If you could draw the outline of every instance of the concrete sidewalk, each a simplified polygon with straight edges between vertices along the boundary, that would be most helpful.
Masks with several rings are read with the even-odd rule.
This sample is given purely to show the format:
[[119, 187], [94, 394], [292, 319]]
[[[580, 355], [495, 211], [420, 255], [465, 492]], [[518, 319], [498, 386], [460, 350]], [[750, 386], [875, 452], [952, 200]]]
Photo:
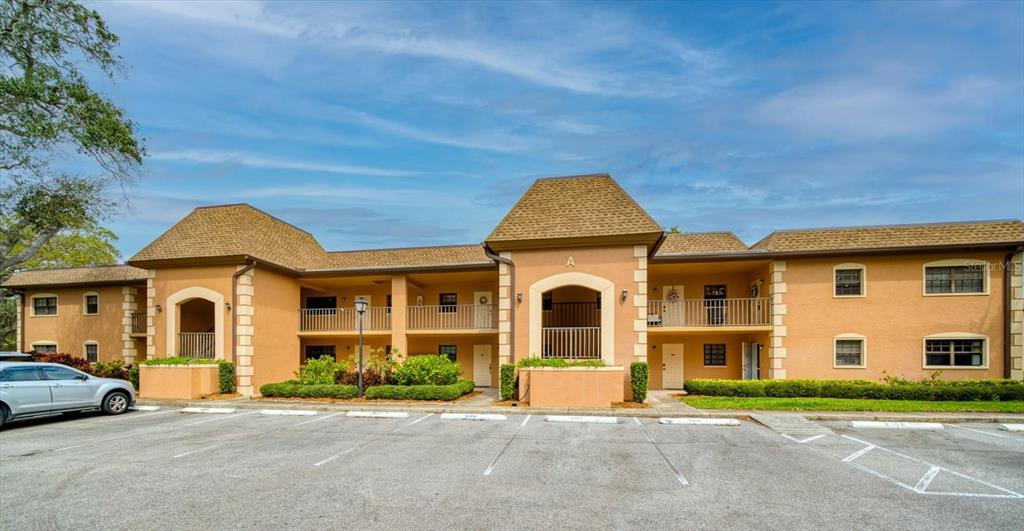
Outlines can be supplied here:
[[669, 391], [650, 391], [646, 408], [621, 407], [605, 408], [532, 407], [526, 404], [512, 405], [498, 405], [497, 389], [479, 389], [480, 393], [465, 399], [453, 402], [395, 402], [386, 400], [353, 402], [323, 402], [317, 401], [237, 398], [220, 400], [153, 400], [139, 399], [138, 404], [180, 407], [231, 407], [241, 409], [294, 409], [328, 411], [397, 411], [431, 413], [486, 413], [511, 414], [605, 416], [651, 418], [670, 417], [705, 417], [751, 419], [753, 415], [799, 415], [811, 420], [864, 420], [938, 422], [945, 423], [977, 422], [1024, 423], [1024, 415], [1003, 413], [894, 412], [780, 411], [752, 410], [703, 410], [694, 408], [678, 400]]

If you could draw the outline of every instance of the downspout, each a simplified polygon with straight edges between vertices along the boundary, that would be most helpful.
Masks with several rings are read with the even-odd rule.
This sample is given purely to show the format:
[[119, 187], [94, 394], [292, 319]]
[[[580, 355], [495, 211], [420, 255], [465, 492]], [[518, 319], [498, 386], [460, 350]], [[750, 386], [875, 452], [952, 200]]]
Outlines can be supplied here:
[[514, 339], [515, 333], [516, 298], [515, 285], [515, 277], [514, 264], [512, 260], [502, 257], [494, 253], [484, 244], [483, 249], [486, 256], [491, 259], [508, 266], [510, 279], [509, 291], [510, 309], [509, 321], [510, 325], [509, 338], [509, 357], [510, 363], [515, 364], [515, 354], [514, 356], [515, 343]]
[[231, 343], [232, 359], [232, 363], [237, 366], [237, 328], [238, 324], [237, 315], [237, 279], [242, 275], [253, 269], [256, 265], [255, 261], [251, 260], [246, 260], [246, 266], [232, 274], [232, 292], [231, 296], [232, 326]]
[[1004, 378], [1011, 378], [1011, 368], [1012, 359], [1011, 355], [1012, 341], [1011, 325], [1012, 309], [1012, 288], [1011, 284], [1013, 264], [1013, 257], [1018, 253], [1024, 251], [1024, 246], [1018, 246], [1017, 249], [1009, 253], [1005, 258], [1003, 270], [1004, 300]]

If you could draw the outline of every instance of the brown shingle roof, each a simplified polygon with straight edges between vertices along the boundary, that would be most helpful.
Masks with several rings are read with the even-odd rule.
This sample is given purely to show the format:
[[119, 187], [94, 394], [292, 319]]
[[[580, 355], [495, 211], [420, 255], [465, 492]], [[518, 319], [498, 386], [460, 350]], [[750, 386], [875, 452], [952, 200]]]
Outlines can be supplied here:
[[577, 238], [660, 233], [663, 229], [608, 174], [537, 179], [487, 238], [488, 245], [499, 242]]
[[1024, 223], [1019, 220], [988, 221], [879, 226], [774, 231], [749, 249], [773, 252], [805, 252], [912, 247], [999, 244], [1024, 244]]
[[328, 252], [318, 269], [342, 270], [351, 269], [377, 269], [417, 267], [493, 265], [494, 261], [486, 256], [482, 245], [478, 244], [463, 245], [350, 251]]
[[146, 270], [141, 269], [126, 265], [114, 265], [112, 266], [104, 266], [40, 270], [28, 270], [16, 272], [6, 281], [2, 285], [9, 288], [20, 288], [36, 286], [79, 285], [121, 283], [132, 283], [146, 280]]
[[745, 251], [749, 248], [737, 237], [731, 232], [682, 233], [668, 233], [657, 251], [657, 255], [713, 253], [740, 251]]
[[323, 259], [325, 251], [312, 235], [248, 205], [239, 204], [197, 208], [129, 260], [133, 263], [154, 261], [205, 258], [247, 256], [293, 270], [300, 270], [315, 266]]

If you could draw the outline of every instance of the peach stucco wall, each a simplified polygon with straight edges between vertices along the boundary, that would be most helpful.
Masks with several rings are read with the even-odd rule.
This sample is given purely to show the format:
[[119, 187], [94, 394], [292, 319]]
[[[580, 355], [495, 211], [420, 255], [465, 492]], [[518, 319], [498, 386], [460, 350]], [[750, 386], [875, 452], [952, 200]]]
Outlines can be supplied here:
[[[665, 344], [683, 344], [683, 380], [699, 378], [742, 379], [742, 343], [759, 343], [766, 346], [761, 353], [761, 378], [767, 378], [767, 351], [768, 339], [767, 332], [750, 332], [744, 333], [701, 334], [650, 334], [648, 338], [648, 359], [650, 371], [649, 389], [663, 389], [663, 361], [662, 354]], [[705, 367], [703, 363], [704, 344], [726, 344], [726, 367]]]
[[[168, 354], [166, 344], [166, 327], [168, 312], [168, 297], [181, 290], [194, 287], [200, 287], [212, 290], [222, 295], [225, 302], [231, 302], [231, 282], [235, 267], [230, 265], [218, 266], [168, 268], [157, 269], [154, 280], [155, 303], [161, 306], [162, 311], [154, 313], [154, 344], [156, 353], [155, 357], [164, 357], [176, 355], [175, 351]], [[222, 305], [213, 311], [223, 313], [224, 330], [222, 336], [224, 359], [231, 361], [231, 313]]]
[[219, 392], [218, 365], [160, 365], [154, 366], [140, 365], [139, 385], [141, 398], [158, 399], [192, 399], [214, 394]]
[[[109, 287], [65, 288], [26, 291], [23, 298], [24, 334], [22, 350], [29, 351], [34, 341], [52, 341], [57, 343], [59, 352], [85, 357], [84, 341], [97, 341], [99, 361], [109, 361], [122, 358], [123, 335], [122, 286]], [[58, 296], [58, 312], [56, 316], [32, 316], [32, 295], [53, 294]], [[85, 293], [97, 293], [99, 297], [99, 315], [84, 315], [84, 297]], [[139, 289], [140, 293], [144, 292], [144, 287]]]
[[253, 297], [254, 313], [252, 320], [254, 328], [253, 343], [254, 347], [252, 356], [253, 372], [252, 382], [255, 392], [263, 384], [283, 381], [291, 378], [299, 363], [298, 355], [300, 343], [297, 333], [299, 325], [300, 287], [297, 279], [265, 268], [258, 267], [253, 274], [254, 293]]
[[[943, 369], [941, 377], [949, 379], [974, 378], [999, 378], [1003, 376], [1003, 292], [1003, 271], [999, 264], [1004, 257], [1003, 253], [964, 254], [921, 254], [910, 256], [869, 256], [816, 259], [788, 260], [783, 278], [788, 290], [784, 297], [788, 308], [785, 316], [787, 356], [783, 362], [789, 378], [856, 378], [879, 379], [885, 374], [917, 379], [931, 375], [935, 369], [923, 369], [923, 337], [933, 334], [955, 332], [980, 334], [988, 337], [988, 369]], [[988, 273], [989, 293], [979, 295], [923, 296], [923, 265], [929, 261], [965, 258], [983, 260], [993, 265]], [[849, 333], [867, 337], [867, 368], [833, 369], [833, 336]], [[833, 266], [841, 263], [858, 263], [866, 266], [866, 296], [857, 298], [833, 298]]]
[[571, 368], [542, 368], [523, 368], [519, 370], [520, 386], [520, 400], [526, 401], [535, 407], [555, 406], [572, 407], [610, 407], [612, 403], [622, 401], [624, 396], [624, 371], [622, 367], [589, 368], [585, 367]]

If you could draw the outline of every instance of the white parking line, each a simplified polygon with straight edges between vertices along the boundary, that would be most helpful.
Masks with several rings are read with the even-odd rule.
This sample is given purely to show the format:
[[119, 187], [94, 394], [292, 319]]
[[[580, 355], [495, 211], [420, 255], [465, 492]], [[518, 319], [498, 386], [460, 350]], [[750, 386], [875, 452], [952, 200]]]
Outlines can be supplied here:
[[942, 469], [936, 466], [932, 466], [919, 481], [915, 486], [914, 489], [920, 491], [925, 491], [935, 477]]
[[175, 455], [172, 458], [176, 459], [190, 455], [219, 447], [220, 445], [215, 445], [207, 447], [198, 449]]
[[344, 414], [343, 412], [339, 412], [332, 414], [328, 415], [319, 417], [314, 419], [301, 422], [294, 425], [295, 426], [299, 426], [314, 423]]
[[820, 434], [816, 435], [803, 439], [797, 439], [789, 435], [783, 433], [779, 433], [784, 437], [793, 441], [799, 444], [804, 444], [824, 437], [829, 434]]
[[251, 415], [258, 413], [258, 411], [250, 411], [245, 413], [231, 414], [223, 416], [219, 416], [214, 418], [205, 419], [200, 421], [184, 424], [185, 427], [192, 426], [226, 420], [232, 419], [244, 416]]
[[315, 416], [319, 414], [316, 411], [310, 410], [298, 410], [276, 409], [265, 409], [258, 412], [262, 415], [267, 416]]
[[1000, 438], [1008, 439], [1013, 440], [1022, 440], [1017, 437], [1010, 436], [983, 430], [971, 428], [966, 427], [953, 424], [949, 424], [948, 426], [977, 433], [984, 434]]
[[487, 467], [483, 473], [483, 475], [488, 476], [491, 474], [501, 458], [505, 453], [515, 438], [525, 427], [533, 415], [527, 415], [523, 421], [509, 439], [504, 446]]
[[869, 445], [841, 460], [848, 463], [853, 461], [874, 449], [878, 447], [874, 445]]
[[414, 425], [434, 415], [434, 413], [430, 413], [426, 415], [425, 415], [410, 422], [404, 425], [403, 427], [406, 427]]
[[643, 432], [648, 440], [654, 447], [656, 449], [675, 476], [678, 481], [684, 486], [688, 486], [690, 484], [678, 468], [671, 461], [654, 439], [643, 424], [638, 418], [633, 417], [633, 419]]

